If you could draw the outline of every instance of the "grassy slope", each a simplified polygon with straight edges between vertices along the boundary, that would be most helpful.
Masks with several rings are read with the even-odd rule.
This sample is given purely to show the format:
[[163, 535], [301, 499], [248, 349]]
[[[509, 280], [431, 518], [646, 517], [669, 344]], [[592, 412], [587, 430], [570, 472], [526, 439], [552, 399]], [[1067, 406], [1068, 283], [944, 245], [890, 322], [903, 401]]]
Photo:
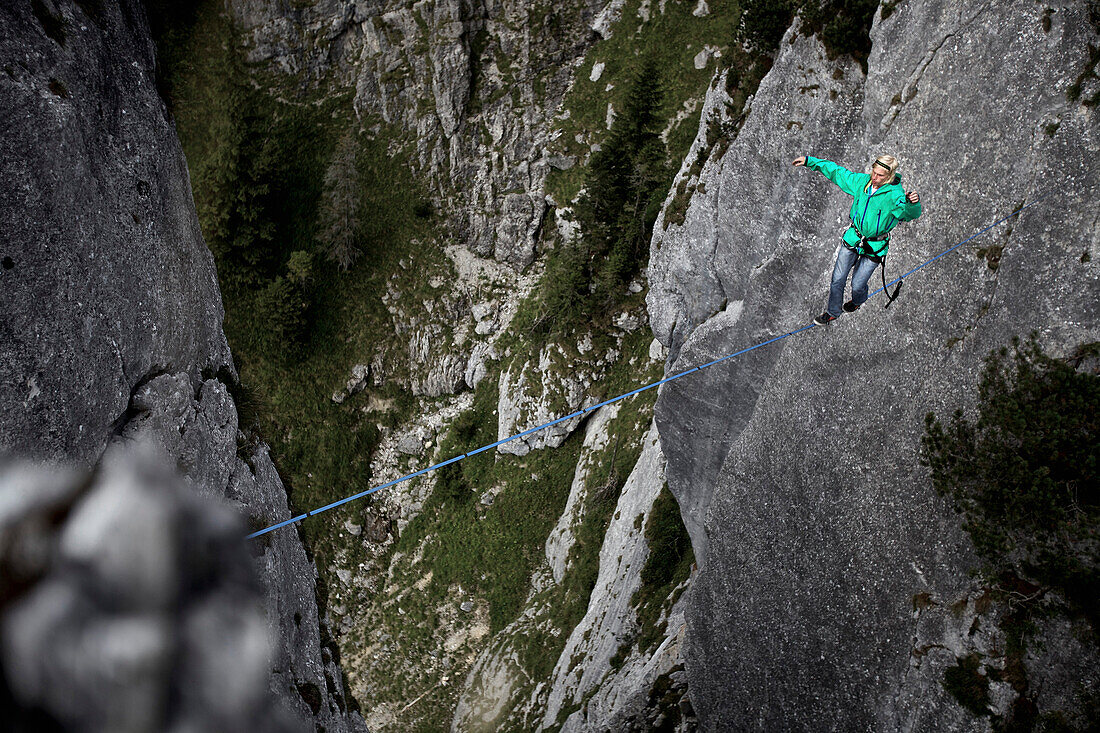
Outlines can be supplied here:
[[[466, 646], [455, 653], [444, 652], [444, 636], [455, 627], [456, 606], [464, 599], [476, 598], [492, 634], [502, 632], [527, 605], [533, 572], [544, 562], [545, 540], [563, 511], [580, 453], [584, 431], [577, 430], [559, 449], [536, 451], [521, 457], [484, 452], [444, 469], [428, 480], [437, 483], [421, 514], [412, 521], [395, 545], [388, 592], [376, 595], [363, 615], [372, 622], [353, 632], [347, 646], [357, 652], [378, 653], [377, 639], [383, 634], [400, 639], [400, 658], [362, 659], [355, 664], [364, 708], [382, 705], [401, 713], [384, 729], [427, 731], [447, 729], [460, 691], [443, 680], [463, 680], [474, 657]], [[609, 429], [617, 437], [596, 461], [587, 483], [592, 490], [582, 525], [574, 528], [579, 541], [570, 556], [571, 572], [563, 583], [544, 592], [534, 603], [548, 610], [514, 639], [526, 680], [547, 679], [573, 627], [583, 616], [598, 570], [598, 552], [621, 486], [640, 453], [641, 439], [649, 425], [655, 393], [649, 392], [626, 401]], [[453, 423], [451, 431], [441, 442], [438, 457], [454, 455], [495, 441], [497, 381], [489, 378], [478, 386], [473, 407]], [[659, 378], [660, 366], [648, 361], [649, 334], [641, 329], [627, 338], [619, 362], [612, 367], [607, 383], [608, 395], [620, 394]], [[459, 629], [476, 623], [478, 612], [456, 622]], [[483, 494], [499, 491], [490, 507], [480, 503]], [[517, 690], [512, 701], [525, 698], [531, 690]], [[434, 659], [450, 658], [451, 666], [434, 663]]]

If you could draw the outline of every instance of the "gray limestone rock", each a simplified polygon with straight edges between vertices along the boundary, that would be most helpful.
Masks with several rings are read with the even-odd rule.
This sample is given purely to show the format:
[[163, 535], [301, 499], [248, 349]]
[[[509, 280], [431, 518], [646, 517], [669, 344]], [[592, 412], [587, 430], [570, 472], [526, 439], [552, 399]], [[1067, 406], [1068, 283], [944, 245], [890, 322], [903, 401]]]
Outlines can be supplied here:
[[625, 4], [625, 0], [612, 0], [604, 5], [598, 15], [593, 21], [591, 25], [592, 30], [605, 39], [611, 38], [612, 32], [612, 28], [620, 18]]
[[[288, 530], [268, 533], [258, 540], [254, 553], [263, 587], [267, 620], [276, 641], [271, 666], [271, 688], [301, 717], [312, 719], [330, 731], [366, 731], [362, 719], [353, 709], [341, 682], [342, 677], [326, 620], [319, 617], [317, 602], [317, 573], [293, 527]], [[265, 526], [290, 518], [285, 491], [265, 446], [261, 444], [250, 451], [246, 462], [238, 460], [227, 491], [229, 497], [247, 507], [250, 514]]]
[[627, 661], [615, 668], [611, 660], [623, 652], [622, 647], [630, 648], [638, 632], [637, 612], [633, 605], [633, 596], [641, 584], [641, 575], [649, 550], [645, 536], [645, 528], [655, 500], [665, 483], [663, 459], [655, 426], [651, 427], [643, 441], [642, 454], [624, 485], [600, 551], [598, 576], [584, 617], [573, 630], [551, 676], [541, 729], [551, 729], [563, 707], [586, 701], [582, 709], [567, 717], [562, 731], [599, 731], [620, 716], [627, 717], [645, 706], [651, 687], [657, 678], [681, 663], [680, 642], [683, 625], [683, 603], [679, 603], [668, 622], [666, 638], [654, 649], [638, 655], [633, 649]]
[[[794, 119], [815, 132], [814, 145], [820, 156], [842, 156], [860, 133], [862, 78], [858, 65], [848, 58], [829, 63], [819, 42], [793, 35], [750, 103], [752, 111], [723, 157], [709, 161], [698, 178], [704, 189], [694, 193], [683, 225], [664, 228], [664, 212], [657, 221], [651, 246], [647, 303], [655, 336], [670, 350], [669, 374], [682, 372], [806, 324], [816, 304], [823, 274], [836, 243], [843, 194], [791, 169], [790, 160], [807, 151], [805, 133], [787, 123]], [[668, 462], [669, 486], [678, 500], [698, 558], [705, 558], [707, 541], [702, 529], [716, 476], [732, 441], [744, 427], [780, 352], [768, 346], [662, 386], [656, 413]], [[690, 162], [706, 147], [708, 119], [725, 122], [727, 96], [722, 76], [709, 89], [697, 138], [678, 176], [688, 177]], [[820, 86], [815, 93], [791, 94], [791, 86]]]
[[436, 341], [434, 347], [427, 332], [422, 330], [417, 330], [410, 341], [409, 347], [410, 363], [414, 369], [420, 369], [410, 377], [410, 387], [413, 394], [434, 397], [457, 392], [464, 385], [467, 366], [467, 360], [462, 354], [450, 353]]
[[[548, 13], [520, 0], [500, 2], [445, 0], [433, 3], [386, 0], [348, 4], [324, 0], [310, 7], [245, 0], [231, 0], [234, 16], [251, 38], [251, 57], [287, 72], [301, 72], [311, 79], [331, 72], [356, 88], [354, 106], [361, 117], [376, 115], [409, 131], [418, 166], [436, 186], [439, 208], [454, 222], [465, 245], [472, 251], [522, 270], [534, 261], [536, 243], [547, 209], [543, 185], [551, 164], [545, 157], [552, 119], [571, 82], [574, 67], [597, 37], [592, 24], [605, 3], [600, 0], [555, 5]], [[603, 29], [619, 12], [603, 12], [599, 26]]]
[[[454, 326], [463, 322], [467, 307], [460, 292], [447, 291], [436, 300], [425, 302], [421, 309], [405, 301], [400, 294], [391, 289], [383, 299], [394, 318], [395, 333], [408, 339], [407, 355], [410, 375], [407, 384], [414, 395], [432, 397], [457, 393], [465, 383], [468, 359], [460, 345], [463, 337]], [[372, 361], [371, 372], [372, 379], [384, 374], [381, 363], [376, 367]]]
[[471, 349], [464, 378], [465, 383], [473, 390], [489, 373], [490, 363], [498, 357], [493, 344], [486, 342], [476, 342]]
[[[237, 446], [236, 411], [223, 385], [215, 380], [207, 380], [194, 395], [184, 374], [166, 374], [155, 378], [137, 390], [131, 407], [132, 419], [121, 428], [119, 442], [145, 442], [153, 444], [172, 458], [194, 493], [227, 498], [260, 529], [290, 518], [286, 492], [263, 444]], [[265, 602], [267, 631], [275, 646], [269, 663], [271, 691], [302, 719], [311, 719], [331, 730], [362, 731], [362, 718], [349, 710], [342, 685], [337, 686], [342, 677], [328, 636], [328, 622], [319, 617], [317, 606], [316, 572], [293, 528], [285, 528], [253, 540], [252, 553], [259, 572]]]
[[343, 391], [335, 394], [332, 400], [339, 403], [345, 399], [360, 392], [370, 384], [372, 380], [372, 370], [371, 365], [365, 364], [357, 364], [352, 367], [351, 374], [347, 382]]
[[[223, 313], [212, 256], [202, 240], [192, 200], [187, 168], [167, 110], [156, 89], [153, 47], [142, 4], [131, 0], [92, 3], [52, 1], [0, 6], [0, 102], [5, 130], [0, 139], [0, 261], [0, 455], [95, 465], [113, 444], [150, 440], [172, 458], [192, 493], [229, 497], [254, 525], [265, 526], [289, 518], [284, 489], [262, 446], [238, 446], [237, 412], [227, 389], [237, 380], [222, 328]], [[79, 567], [81, 582], [45, 580], [18, 616], [33, 627], [44, 657], [39, 666], [18, 655], [16, 672], [27, 669], [25, 695], [69, 720], [87, 706], [87, 725], [106, 730], [167, 729], [150, 721], [163, 713], [164, 675], [206, 674], [191, 690], [170, 693], [174, 704], [206, 709], [189, 730], [264, 728], [270, 695], [255, 692], [255, 641], [270, 634], [275, 641], [274, 660], [258, 665], [261, 681], [300, 716], [332, 731], [362, 730], [362, 719], [345, 703], [341, 672], [322, 643], [313, 569], [293, 528], [253, 543], [269, 616], [259, 627], [216, 597], [180, 596], [181, 586], [197, 593], [216, 577], [211, 556], [228, 535], [224, 527], [209, 528], [210, 546], [193, 546], [170, 518], [172, 510], [133, 482], [122, 481], [98, 491], [72, 511], [79, 520], [53, 545], [49, 532], [67, 516], [65, 508], [20, 525], [17, 568], [32, 578], [56, 559], [67, 577]], [[118, 699], [129, 711], [108, 711], [114, 687], [75, 689], [68, 700], [58, 700], [60, 674], [84, 675], [97, 655], [118, 664]], [[95, 616], [103, 598], [89, 592], [92, 582], [132, 608], [195, 603], [193, 616]], [[212, 695], [239, 695], [244, 708], [260, 706], [255, 726], [227, 721]], [[221, 622], [226, 627], [220, 648], [191, 657], [177, 647], [181, 638], [209, 636]], [[0, 509], [37, 505], [4, 499]], [[64, 656], [84, 644], [86, 656]], [[68, 494], [48, 491], [37, 502]], [[141, 522], [128, 523], [125, 508]], [[119, 640], [133, 637], [132, 651]]]
[[[588, 388], [598, 381], [603, 369], [619, 355], [614, 349], [600, 359], [573, 359], [559, 344], [548, 344], [540, 353], [537, 361], [523, 362], [517, 360], [503, 372], [500, 379], [498, 403], [498, 441], [507, 438], [595, 405], [598, 401]], [[557, 448], [583, 422], [583, 415], [578, 415], [497, 447], [498, 452], [524, 456], [532, 450], [548, 447]]]
[[[514, 622], [494, 637], [470, 668], [452, 722], [452, 730], [491, 730], [512, 729], [586, 731], [654, 729], [657, 714], [652, 696], [657, 689], [663, 705], [668, 695], [685, 696], [681, 650], [685, 601], [683, 596], [664, 620], [667, 629], [655, 647], [637, 650], [639, 627], [634, 599], [649, 550], [644, 531], [655, 499], [664, 485], [664, 463], [654, 425], [642, 439], [642, 454], [625, 482], [599, 552], [599, 572], [583, 619], [571, 629], [549, 679], [525, 679], [524, 665], [519, 662], [530, 634], [555, 628], [546, 592], [566, 580], [570, 550], [576, 541], [575, 531], [583, 524], [589, 474], [614, 438], [609, 428], [620, 409], [611, 405], [596, 412], [588, 425], [567, 503], [545, 546], [546, 563], [535, 572], [526, 605]], [[691, 717], [685, 713], [677, 730], [691, 730]]]
[[122, 435], [129, 438], [149, 434], [177, 459], [180, 470], [200, 493], [223, 496], [236, 460], [238, 422], [236, 408], [224, 384], [214, 379], [205, 381], [196, 395], [185, 373], [159, 375], [137, 389], [131, 402], [131, 412], [135, 414], [125, 426]]
[[578, 163], [576, 156], [553, 155], [547, 158], [547, 164], [551, 167], [560, 170], [570, 170]]
[[1023, 661], [1028, 672], [1029, 681], [1037, 692], [1035, 703], [1040, 713], [1063, 711], [1069, 724], [1083, 728], [1090, 724], [1087, 711], [1090, 696], [1094, 697], [1100, 687], [1100, 651], [1090, 641], [1091, 628], [1083, 619], [1056, 618], [1040, 619], [1040, 628], [1036, 636], [1043, 642], [1029, 645]]
[[[7, 571], [0, 586], [0, 677], [8, 687], [0, 695], [11, 700], [4, 717], [15, 730], [35, 730], [49, 719], [71, 731], [233, 730], [292, 731], [300, 726], [268, 690], [270, 642], [240, 517], [225, 506], [197, 496], [149, 446], [120, 446], [111, 447], [93, 476], [59, 474], [28, 465], [8, 466], [0, 476], [0, 494], [7, 509], [0, 520], [0, 564], [6, 569], [19, 562], [18, 547], [31, 533], [46, 552], [31, 574], [20, 572], [18, 584]], [[32, 491], [46, 498], [28, 502], [25, 494]]]
[[431, 44], [431, 86], [437, 114], [445, 137], [450, 138], [455, 134], [464, 118], [471, 88], [470, 84], [460, 82], [470, 70], [469, 35], [460, 17], [461, 9], [458, 3], [448, 3], [444, 2], [425, 6], [430, 12], [428, 21], [434, 32]]
[[409, 429], [398, 441], [396, 447], [399, 452], [408, 455], [420, 455], [424, 453], [426, 444], [430, 435], [430, 431], [426, 426], [416, 425]]
[[0, 58], [6, 71], [0, 84], [4, 131], [0, 139], [0, 256], [5, 264], [0, 273], [0, 452], [38, 458], [61, 456], [93, 462], [125, 414], [133, 388], [146, 377], [169, 365], [197, 382], [203, 370], [233, 369], [221, 324], [223, 313], [211, 254], [202, 241], [191, 195], [188, 173], [171, 120], [155, 88], [153, 47], [140, 2], [106, 3], [92, 19], [82, 3], [46, 3], [37, 15], [28, 3], [6, 3], [0, 10]]
[[606, 449], [609, 440], [608, 425], [617, 416], [621, 406], [614, 403], [595, 411], [586, 426], [581, 454], [575, 469], [565, 507], [555, 527], [551, 531], [545, 543], [545, 555], [553, 582], [560, 584], [565, 577], [570, 552], [576, 541], [574, 529], [583, 520], [588, 492], [587, 482], [592, 468], [593, 454]]
[[[900, 154], [907, 186], [922, 195], [924, 217], [897, 230], [891, 249], [891, 275], [912, 268], [1056, 187], [1058, 193], [908, 279], [901, 300], [886, 312], [875, 298], [858, 313], [665, 385], [656, 412], [672, 491], [679, 497], [703, 567], [691, 592], [684, 656], [692, 698], [704, 729], [812, 729], [827, 718], [835, 729], [958, 729], [966, 725], [938, 674], [911, 674], [911, 642], [920, 632], [913, 597], [964, 598], [975, 560], [956, 516], [934, 493], [916, 457], [926, 411], [942, 414], [973, 401], [984, 355], [1034, 329], [1054, 354], [1100, 338], [1100, 270], [1094, 255], [1100, 207], [1100, 144], [1094, 109], [1067, 98], [1067, 90], [1087, 64], [1085, 49], [1098, 41], [1084, 2], [1064, 3], [1045, 28], [1042, 6], [1003, 1], [965, 7], [935, 0], [908, 1], [875, 25], [866, 79], [852, 61], [828, 61], [817, 41], [788, 32], [773, 68], [751, 102], [752, 110], [726, 155], [708, 161], [684, 222], [654, 237], [649, 304], [655, 333], [672, 351], [671, 374], [805, 326], [821, 308], [848, 199], [818, 174], [789, 166], [800, 154], [831, 158], [858, 171], [879, 151]], [[996, 269], [978, 250], [1003, 247]], [[1009, 691], [997, 688], [995, 705], [1009, 704]], [[947, 630], [940, 635], [945, 646], [964, 632]], [[1061, 647], [1047, 664], [1075, 652]]]

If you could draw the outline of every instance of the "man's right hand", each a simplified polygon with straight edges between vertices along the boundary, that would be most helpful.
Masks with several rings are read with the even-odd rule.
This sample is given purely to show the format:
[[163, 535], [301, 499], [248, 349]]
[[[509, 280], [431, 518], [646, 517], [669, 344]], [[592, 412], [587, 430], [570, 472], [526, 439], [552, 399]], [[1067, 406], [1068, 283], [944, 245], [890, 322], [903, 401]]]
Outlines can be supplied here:
[[805, 166], [807, 161], [807, 157], [803, 156], [792, 161], [792, 165], [797, 167], [798, 166]]

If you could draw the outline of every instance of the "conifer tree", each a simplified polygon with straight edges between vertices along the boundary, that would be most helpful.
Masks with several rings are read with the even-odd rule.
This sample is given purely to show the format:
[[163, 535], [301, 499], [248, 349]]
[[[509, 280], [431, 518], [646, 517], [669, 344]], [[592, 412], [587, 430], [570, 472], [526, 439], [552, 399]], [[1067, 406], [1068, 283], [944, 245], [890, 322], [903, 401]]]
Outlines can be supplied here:
[[580, 209], [584, 234], [592, 259], [591, 276], [595, 283], [598, 299], [606, 302], [623, 285], [641, 269], [648, 251], [648, 242], [668, 177], [665, 146], [659, 137], [661, 94], [658, 71], [653, 61], [647, 61], [639, 68], [632, 81], [622, 111], [613, 124], [607, 144], [592, 159], [588, 194]]
[[362, 253], [357, 246], [362, 224], [361, 217], [362, 198], [357, 163], [357, 143], [353, 133], [349, 132], [339, 142], [332, 160], [325, 175], [323, 192], [319, 206], [318, 237], [326, 256], [337, 264], [342, 271], [347, 271]]
[[667, 163], [667, 151], [660, 137], [662, 94], [658, 69], [653, 61], [647, 59], [633, 76], [621, 113], [616, 116], [603, 147], [591, 159], [584, 193], [578, 202], [576, 212], [581, 234], [577, 239], [563, 246], [549, 261], [540, 296], [540, 314], [533, 327], [544, 332], [568, 329], [607, 310], [622, 294], [625, 284], [645, 266], [653, 226], [672, 176]]
[[261, 354], [273, 362], [285, 362], [299, 355], [306, 333], [308, 304], [303, 284], [295, 280], [293, 276], [279, 275], [256, 293], [254, 312], [263, 322], [263, 328], [257, 330]]
[[[277, 267], [273, 245], [275, 226], [271, 216], [270, 183], [275, 165], [274, 143], [271, 139], [269, 118], [261, 111], [258, 94], [245, 83], [245, 74], [239, 54], [230, 44], [230, 51], [210, 81], [211, 112], [206, 131], [206, 143], [210, 148], [196, 174], [196, 204], [203, 233], [216, 259], [222, 282], [230, 287], [255, 287], [266, 283]], [[232, 40], [227, 29], [225, 43], [231, 44]]]

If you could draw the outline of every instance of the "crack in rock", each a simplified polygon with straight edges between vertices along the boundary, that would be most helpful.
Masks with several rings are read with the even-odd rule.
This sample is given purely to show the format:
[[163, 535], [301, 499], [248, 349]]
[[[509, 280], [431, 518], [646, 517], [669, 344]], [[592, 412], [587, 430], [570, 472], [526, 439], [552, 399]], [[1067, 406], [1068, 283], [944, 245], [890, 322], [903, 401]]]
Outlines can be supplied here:
[[883, 135], [887, 134], [907, 102], [912, 99], [924, 74], [948, 40], [956, 37], [975, 22], [977, 18], [990, 9], [992, 0], [978, 9], [973, 16], [964, 21], [960, 18], [958, 26], [953, 30], [945, 35], [936, 47], [927, 52], [912, 74], [908, 78], [897, 95], [900, 101], [892, 104], [880, 123], [880, 130]]

